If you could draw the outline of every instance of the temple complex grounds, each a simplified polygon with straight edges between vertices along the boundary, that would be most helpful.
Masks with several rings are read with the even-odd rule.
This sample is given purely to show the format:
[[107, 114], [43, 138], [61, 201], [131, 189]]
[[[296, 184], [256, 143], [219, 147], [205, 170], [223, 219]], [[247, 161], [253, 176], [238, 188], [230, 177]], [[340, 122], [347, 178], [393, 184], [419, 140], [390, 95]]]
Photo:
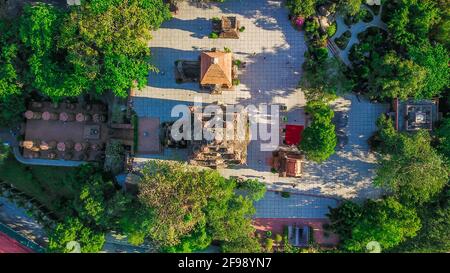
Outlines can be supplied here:
[[[230, 0], [223, 3], [200, 4], [189, 2], [180, 2], [178, 12], [173, 19], [164, 23], [161, 28], [153, 33], [153, 38], [149, 44], [152, 52], [152, 61], [160, 71], [149, 75], [148, 84], [143, 90], [134, 92], [132, 96], [133, 107], [139, 117], [157, 119], [162, 123], [177, 120], [170, 115], [173, 107], [180, 104], [190, 106], [199, 98], [205, 105], [218, 103], [236, 105], [278, 104], [286, 108], [284, 112], [284, 124], [306, 126], [306, 119], [304, 109], [306, 102], [302, 90], [297, 87], [301, 79], [306, 45], [303, 32], [295, 31], [288, 18], [288, 12], [280, 1], [257, 0], [251, 1]], [[308, 194], [350, 198], [378, 197], [379, 191], [373, 188], [371, 181], [373, 177], [376, 161], [367, 144], [367, 140], [376, 129], [375, 122], [378, 116], [387, 110], [387, 105], [371, 103], [351, 95], [338, 100], [333, 107], [336, 113], [335, 122], [337, 129], [344, 133], [337, 148], [337, 153], [324, 163], [305, 162], [302, 177], [281, 177], [271, 169], [272, 152], [261, 151], [262, 140], [252, 140], [247, 147], [247, 164], [219, 169], [221, 175], [258, 179], [267, 184], [269, 189], [290, 191]], [[231, 51], [235, 60], [239, 60], [240, 66], [238, 72], [239, 83], [230, 90], [214, 94], [201, 88], [198, 82], [179, 83], [176, 78], [176, 62], [180, 60], [198, 61], [201, 53], [212, 50]], [[236, 17], [244, 31], [239, 33], [239, 39], [210, 38], [212, 30], [212, 20], [223, 16]], [[170, 149], [166, 148], [157, 153], [138, 153], [135, 163], [143, 162], [152, 159], [187, 161], [190, 155], [188, 149]], [[258, 120], [265, 123], [272, 118], [270, 114]]]

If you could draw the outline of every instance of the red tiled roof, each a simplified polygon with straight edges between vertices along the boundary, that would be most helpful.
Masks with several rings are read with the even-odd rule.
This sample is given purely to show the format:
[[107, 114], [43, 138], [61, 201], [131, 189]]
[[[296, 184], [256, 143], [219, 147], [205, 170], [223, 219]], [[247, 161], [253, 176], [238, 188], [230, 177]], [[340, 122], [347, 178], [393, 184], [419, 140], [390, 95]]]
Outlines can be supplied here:
[[224, 85], [232, 86], [232, 54], [230, 53], [217, 51], [213, 52], [201, 52], [201, 85], [213, 84]]
[[285, 141], [287, 145], [297, 145], [300, 143], [303, 130], [304, 130], [304, 126], [296, 125], [286, 125]]
[[34, 252], [30, 249], [22, 245], [18, 242], [7, 235], [1, 232], [0, 233], [0, 253], [30, 253]]

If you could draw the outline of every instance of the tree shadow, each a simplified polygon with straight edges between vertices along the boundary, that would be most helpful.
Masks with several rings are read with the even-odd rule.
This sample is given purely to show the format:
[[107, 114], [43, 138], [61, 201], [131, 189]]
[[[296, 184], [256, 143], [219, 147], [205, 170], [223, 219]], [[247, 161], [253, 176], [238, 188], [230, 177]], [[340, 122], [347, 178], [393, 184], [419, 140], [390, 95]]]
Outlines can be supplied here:
[[205, 18], [187, 19], [181, 19], [174, 16], [171, 20], [167, 21], [162, 24], [161, 28], [172, 29], [176, 29], [184, 31], [189, 32], [191, 37], [202, 39], [209, 36], [212, 31], [212, 23], [211, 19]]

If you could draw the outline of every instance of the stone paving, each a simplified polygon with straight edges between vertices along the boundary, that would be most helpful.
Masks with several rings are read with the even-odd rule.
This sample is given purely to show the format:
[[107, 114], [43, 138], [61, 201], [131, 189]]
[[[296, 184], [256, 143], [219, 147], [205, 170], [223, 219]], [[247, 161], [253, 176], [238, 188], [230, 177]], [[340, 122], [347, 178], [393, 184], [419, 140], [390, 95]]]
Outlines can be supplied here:
[[[285, 104], [288, 109], [287, 115], [290, 124], [305, 124], [303, 107], [306, 103], [303, 93], [297, 88], [301, 75], [301, 69], [306, 49], [303, 33], [295, 30], [290, 24], [287, 11], [282, 5], [282, 1], [270, 1], [266, 0], [244, 1], [231, 0], [224, 3], [195, 5], [191, 2], [180, 2], [180, 11], [172, 20], [165, 23], [160, 29], [154, 33], [150, 45], [154, 62], [160, 73], [150, 73], [148, 87], [134, 95], [133, 104], [139, 117], [159, 117], [161, 122], [177, 119], [170, 116], [172, 108], [178, 104], [193, 105], [195, 99], [199, 98], [205, 103], [223, 102], [229, 104], [253, 105], [266, 104]], [[223, 49], [225, 47], [232, 49], [235, 58], [245, 63], [245, 67], [239, 72], [240, 84], [235, 91], [224, 92], [220, 95], [212, 95], [199, 90], [199, 85], [194, 83], [176, 84], [174, 72], [174, 62], [179, 59], [196, 60], [202, 50], [209, 50], [213, 48]], [[241, 25], [246, 28], [239, 39], [211, 39], [207, 37], [212, 31], [211, 18], [232, 15], [237, 17]], [[260, 152], [261, 141], [252, 141], [249, 147], [248, 166], [258, 170], [271, 171], [265, 162], [270, 156], [271, 152]], [[163, 155], [140, 155], [141, 159], [154, 158], [164, 158], [186, 160], [185, 153], [179, 150], [173, 151], [167, 148]], [[271, 114], [260, 119], [271, 118]]]
[[[193, 105], [195, 97], [201, 97], [204, 103], [212, 103], [218, 101], [229, 104], [240, 104], [244, 105], [264, 103], [282, 103], [288, 106], [288, 123], [304, 125], [305, 120], [303, 108], [306, 103], [302, 91], [297, 88], [302, 73], [301, 68], [306, 48], [303, 33], [295, 30], [290, 24], [287, 11], [279, 1], [258, 0], [246, 1], [231, 0], [224, 3], [205, 4], [199, 7], [191, 2], [182, 2], [179, 13], [170, 21], [163, 24], [162, 28], [154, 32], [150, 45], [153, 55], [153, 61], [161, 72], [150, 74], [148, 86], [133, 96], [133, 106], [140, 117], [159, 117], [161, 122], [177, 119], [170, 116], [172, 108], [177, 104]], [[375, 122], [379, 115], [387, 110], [387, 106], [359, 100], [351, 95], [336, 102], [340, 143], [338, 152], [323, 164], [306, 163], [305, 173], [303, 178], [282, 178], [271, 172], [268, 162], [272, 152], [260, 152], [261, 141], [253, 141], [249, 144], [247, 165], [219, 170], [222, 175], [258, 179], [267, 184], [268, 189], [342, 198], [355, 198], [376, 197], [380, 193], [371, 186], [375, 165], [375, 157], [369, 153], [367, 140], [376, 129]], [[200, 91], [198, 84], [176, 84], [174, 74], [174, 62], [179, 59], [196, 60], [202, 50], [207, 50], [214, 47], [221, 49], [225, 47], [230, 48], [237, 58], [247, 63], [246, 68], [240, 71], [241, 84], [236, 91], [226, 92], [221, 95], [212, 95]], [[237, 17], [246, 28], [239, 40], [229, 39], [211, 39], [207, 37], [211, 31], [211, 17], [232, 15]], [[151, 155], [143, 155], [134, 160], [138, 163], [152, 158], [185, 161], [188, 155], [186, 151], [165, 149], [163, 154]]]
[[338, 205], [338, 201], [334, 199], [315, 196], [292, 194], [288, 198], [282, 197], [279, 192], [268, 191], [264, 198], [255, 203], [256, 213], [253, 217], [256, 218], [297, 218], [320, 219], [327, 218], [326, 215], [329, 211], [329, 207], [333, 208]]
[[[337, 116], [342, 116], [347, 119], [345, 126], [341, 128], [344, 132], [346, 137], [340, 140], [335, 154], [331, 156], [328, 160], [320, 164], [309, 162], [305, 163], [305, 174], [302, 180], [301, 185], [305, 190], [309, 188], [309, 192], [316, 193], [320, 193], [326, 195], [360, 199], [377, 197], [381, 192], [372, 186], [372, 180], [375, 174], [376, 162], [376, 158], [374, 154], [369, 151], [369, 146], [367, 141], [373, 134], [377, 130], [376, 125], [376, 121], [381, 114], [388, 111], [388, 104], [375, 104], [363, 99], [360, 102], [357, 97], [353, 95], [349, 95], [339, 99], [335, 102], [334, 109]], [[335, 120], [338, 129], [340, 122]]]

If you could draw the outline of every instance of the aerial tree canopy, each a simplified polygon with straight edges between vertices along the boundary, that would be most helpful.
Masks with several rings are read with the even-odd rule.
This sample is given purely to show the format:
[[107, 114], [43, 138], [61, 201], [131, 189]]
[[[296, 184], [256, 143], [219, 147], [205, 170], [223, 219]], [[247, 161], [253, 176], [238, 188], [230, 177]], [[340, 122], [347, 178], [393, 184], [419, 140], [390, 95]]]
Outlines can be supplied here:
[[440, 125], [438, 129], [436, 131], [436, 135], [438, 139], [438, 149], [447, 159], [450, 164], [450, 118], [448, 117], [442, 120]]
[[335, 153], [335, 148], [337, 143], [337, 139], [335, 131], [335, 127], [331, 120], [334, 116], [334, 113], [330, 107], [325, 103], [321, 102], [309, 101], [306, 107], [306, 112], [312, 115], [312, 123], [307, 127], [305, 129], [302, 134], [302, 140], [299, 146], [300, 149], [304, 151], [308, 159], [319, 162], [321, 162], [329, 158], [333, 154]]
[[99, 94], [109, 91], [120, 97], [125, 97], [129, 89], [133, 87], [142, 87], [147, 83], [148, 70], [157, 70], [150, 63], [150, 50], [147, 43], [151, 38], [150, 32], [156, 29], [171, 16], [167, 5], [161, 0], [112, 0], [108, 1], [88, 0], [82, 2], [81, 6], [73, 7], [67, 11], [61, 10], [54, 6], [41, 3], [34, 5], [26, 5], [23, 12], [18, 21], [18, 33], [19, 47], [14, 43], [5, 44], [4, 37], [0, 42], [1, 50], [0, 63], [4, 63], [0, 71], [0, 86], [4, 87], [1, 94], [17, 93], [17, 87], [18, 77], [14, 69], [14, 60], [18, 52], [25, 58], [23, 83], [30, 87], [55, 100], [65, 97], [72, 97], [93, 91]]
[[81, 253], [95, 253], [99, 252], [102, 248], [105, 241], [104, 234], [96, 232], [85, 226], [83, 224], [79, 219], [70, 217], [63, 222], [57, 224], [55, 228], [51, 231], [49, 235], [49, 239], [48, 250], [51, 252], [63, 253], [67, 253], [73, 251], [71, 242], [75, 242], [79, 244]]
[[162, 0], [151, 0], [139, 1], [135, 0], [121, 1], [116, 0], [104, 1], [94, 0], [88, 1], [78, 9], [73, 9], [66, 18], [61, 29], [61, 38], [58, 43], [58, 47], [67, 49], [69, 61], [73, 63], [79, 70], [84, 72], [86, 76], [91, 82], [91, 86], [96, 92], [101, 93], [111, 89], [117, 96], [123, 97], [127, 95], [128, 89], [134, 86], [143, 87], [147, 82], [148, 71], [157, 69], [150, 64], [150, 51], [147, 44], [151, 37], [150, 32], [156, 29], [171, 16], [167, 6]]
[[392, 197], [387, 198], [375, 201], [369, 199], [361, 206], [349, 201], [344, 202], [341, 206], [330, 210], [329, 217], [331, 224], [331, 229], [337, 233], [343, 242], [343, 247], [346, 251], [357, 252], [366, 252], [369, 242], [375, 241], [379, 243], [383, 251], [390, 249], [405, 241], [408, 238], [414, 237], [421, 226], [420, 220], [413, 208], [409, 208], [401, 204]]
[[392, 154], [388, 155], [380, 161], [380, 165], [374, 182], [377, 186], [381, 186], [390, 190], [402, 203], [412, 205], [422, 204], [430, 201], [440, 193], [448, 181], [449, 176], [449, 172], [444, 160], [434, 149], [431, 145], [431, 138], [427, 131], [420, 131], [412, 135], [402, 134], [396, 134], [390, 142], [398, 144], [391, 150]]
[[420, 91], [420, 97], [427, 98], [432, 98], [438, 96], [443, 90], [445, 88], [449, 86], [449, 69], [448, 64], [450, 60], [448, 51], [440, 44], [432, 45], [427, 41], [420, 44], [417, 44], [408, 48], [408, 53], [411, 59], [417, 64], [424, 68], [426, 72], [426, 75], [424, 79], [423, 86]]
[[288, 0], [286, 4], [286, 5], [289, 9], [292, 15], [298, 16], [302, 16], [306, 18], [315, 14], [315, 8], [317, 1], [318, 0]]
[[19, 95], [21, 92], [19, 84], [18, 63], [18, 50], [19, 50], [17, 42], [14, 37], [14, 33], [17, 29], [14, 24], [3, 21], [0, 21], [0, 33], [3, 33], [0, 36], [0, 101], [4, 99], [9, 96], [15, 95]]
[[439, 252], [447, 252], [450, 248], [450, 190], [448, 189], [442, 192], [441, 196], [437, 201], [430, 204], [420, 210], [420, 214], [422, 225], [421, 229], [417, 236], [398, 246], [398, 247], [392, 250], [395, 252], [418, 252], [422, 253]]
[[374, 57], [371, 62], [372, 72], [369, 77], [369, 90], [371, 95], [382, 98], [395, 98], [406, 99], [410, 97], [421, 98], [424, 96], [420, 91], [424, 88], [427, 75], [427, 70], [410, 60], [404, 59], [400, 57], [394, 52], [390, 52], [380, 58]]
[[434, 25], [438, 23], [440, 19], [439, 9], [437, 8], [434, 0], [401, 0], [395, 2], [395, 7], [392, 15], [387, 22], [389, 30], [395, 43], [404, 47], [418, 43], [428, 39], [430, 32]]
[[334, 2], [338, 3], [337, 4], [337, 8], [341, 13], [346, 14], [353, 16], [357, 14], [360, 10], [363, 3], [363, 0], [338, 0]]
[[166, 251], [172, 252], [201, 250], [208, 246], [213, 240], [228, 244], [233, 244], [241, 240], [257, 240], [253, 237], [254, 229], [251, 225], [251, 216], [254, 212], [253, 201], [261, 197], [261, 194], [251, 194], [261, 190], [253, 191], [259, 187], [252, 186], [250, 191], [244, 187], [239, 189], [243, 194], [236, 194], [237, 185], [236, 181], [223, 178], [216, 171], [208, 170], [198, 170], [181, 163], [168, 163], [152, 161], [147, 163], [142, 170], [142, 177], [139, 187], [138, 199], [142, 206], [152, 211], [153, 219], [146, 231], [149, 238]]

